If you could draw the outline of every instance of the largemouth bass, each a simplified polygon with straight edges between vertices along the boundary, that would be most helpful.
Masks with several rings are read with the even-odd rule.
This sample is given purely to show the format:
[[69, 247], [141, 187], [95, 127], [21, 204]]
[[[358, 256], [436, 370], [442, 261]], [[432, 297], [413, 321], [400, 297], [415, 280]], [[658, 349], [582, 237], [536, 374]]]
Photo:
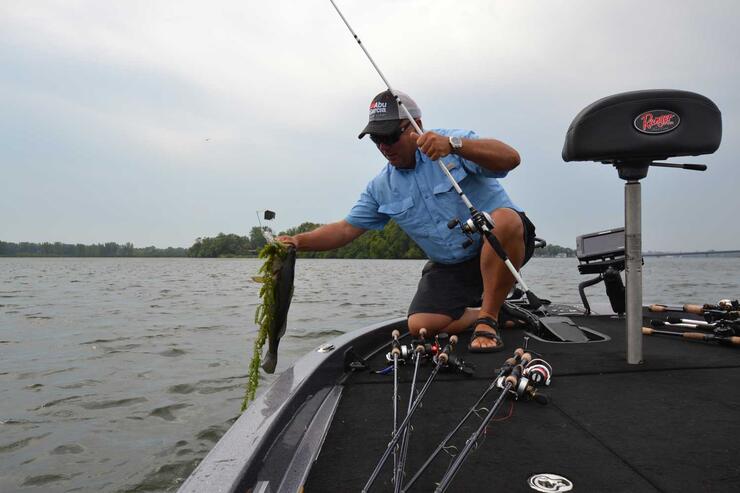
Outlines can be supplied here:
[[293, 294], [296, 253], [294, 246], [288, 246], [284, 257], [273, 263], [272, 276], [275, 284], [274, 305], [271, 311], [271, 320], [268, 331], [268, 349], [262, 367], [265, 372], [272, 374], [275, 370], [278, 357], [277, 353], [280, 340], [286, 330], [288, 313]]
[[245, 396], [242, 405], [242, 411], [247, 407], [249, 402], [254, 399], [259, 382], [259, 370], [262, 359], [262, 351], [265, 341], [269, 342], [268, 349], [262, 365], [263, 370], [268, 373], [274, 373], [277, 362], [277, 352], [280, 340], [286, 331], [288, 310], [292, 299], [296, 254], [294, 246], [286, 246], [278, 242], [274, 241], [266, 244], [258, 256], [266, 259], [257, 276], [252, 279], [263, 284], [259, 294], [262, 301], [255, 313], [255, 322], [259, 327], [257, 336], [255, 340], [253, 356], [249, 366], [248, 379]]

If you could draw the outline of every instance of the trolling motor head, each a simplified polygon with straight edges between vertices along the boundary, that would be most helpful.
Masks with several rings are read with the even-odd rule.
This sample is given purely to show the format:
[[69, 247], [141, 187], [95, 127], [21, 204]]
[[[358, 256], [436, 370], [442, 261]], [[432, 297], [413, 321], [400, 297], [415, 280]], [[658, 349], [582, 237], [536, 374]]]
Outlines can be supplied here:
[[[260, 211], [256, 211], [258, 219], [258, 223], [262, 234], [265, 239], [269, 244], [275, 241], [275, 237], [274, 236], [267, 226], [263, 226], [260, 217]], [[263, 217], [265, 221], [273, 220], [276, 216], [276, 212], [269, 210], [263, 210]]]

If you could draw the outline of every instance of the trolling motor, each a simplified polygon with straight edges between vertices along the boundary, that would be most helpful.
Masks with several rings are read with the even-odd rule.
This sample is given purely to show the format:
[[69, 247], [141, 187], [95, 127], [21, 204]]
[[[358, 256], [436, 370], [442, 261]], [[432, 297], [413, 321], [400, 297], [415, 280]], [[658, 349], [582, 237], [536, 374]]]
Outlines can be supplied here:
[[[481, 212], [476, 209], [464, 193], [442, 160], [438, 158], [437, 163], [456, 191], [470, 212], [471, 216], [465, 223], [463, 232], [467, 237], [463, 245], [467, 247], [473, 244], [472, 234], [476, 232], [482, 235], [491, 246], [504, 263], [516, 281], [524, 291], [533, 310], [543, 305], [539, 299], [527, 286], [519, 273], [510, 260], [497, 238], [493, 235], [494, 223], [490, 215], [486, 211]], [[334, 1], [330, 0], [334, 8], [393, 96], [399, 106], [404, 112], [414, 130], [420, 135], [424, 133], [418, 125], [409, 111], [395, 92], [375, 62]], [[452, 219], [448, 225], [452, 230], [459, 223], [459, 219]]]
[[[275, 241], [275, 237], [268, 226], [263, 226], [260, 217], [260, 211], [256, 211], [257, 215], [258, 222], [261, 233], [267, 242], [271, 243]], [[265, 221], [270, 221], [276, 218], [276, 214], [274, 211], [268, 210], [263, 210], [263, 217]]]
[[580, 296], [587, 314], [591, 313], [590, 306], [586, 297], [585, 288], [599, 283], [604, 282], [607, 294], [614, 312], [620, 315], [625, 314], [625, 288], [620, 274], [625, 268], [624, 235], [624, 227], [581, 235], [576, 238], [576, 254], [580, 263], [578, 269], [581, 274], [591, 274], [598, 273], [597, 277], [581, 282], [578, 287]]

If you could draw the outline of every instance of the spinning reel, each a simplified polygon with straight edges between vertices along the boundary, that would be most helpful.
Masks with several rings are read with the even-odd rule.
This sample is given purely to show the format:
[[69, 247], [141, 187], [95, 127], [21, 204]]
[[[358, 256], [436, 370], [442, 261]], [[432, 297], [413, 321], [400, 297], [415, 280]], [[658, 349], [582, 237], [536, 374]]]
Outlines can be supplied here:
[[[516, 386], [508, 390], [517, 401], [523, 398], [532, 399], [541, 404], [548, 404], [548, 398], [544, 395], [537, 392], [537, 388], [550, 386], [552, 380], [553, 370], [551, 365], [543, 359], [539, 358], [535, 358], [526, 363], [522, 370]], [[501, 389], [505, 388], [506, 379], [508, 375], [504, 374], [499, 377], [496, 381], [496, 386]]]
[[474, 242], [473, 234], [484, 231], [484, 228], [490, 231], [494, 229], [494, 222], [490, 215], [486, 212], [476, 211], [473, 216], [463, 223], [457, 218], [452, 219], [447, 223], [448, 229], [453, 229], [458, 226], [467, 239], [462, 244], [462, 248], [467, 248], [473, 244]]
[[[421, 358], [430, 358], [436, 362], [436, 358], [446, 344], [449, 338], [447, 334], [441, 333], [436, 336], [434, 342], [427, 342], [423, 339], [419, 340], [414, 340], [410, 343], [397, 346], [399, 363], [405, 364], [413, 361], [413, 355], [419, 351]], [[474, 373], [474, 367], [466, 362], [460, 357], [451, 353], [447, 356], [447, 361], [441, 366], [440, 371], [445, 372], [460, 373], [466, 376], [472, 376]], [[391, 364], [394, 358], [393, 351], [386, 353], [386, 360]]]

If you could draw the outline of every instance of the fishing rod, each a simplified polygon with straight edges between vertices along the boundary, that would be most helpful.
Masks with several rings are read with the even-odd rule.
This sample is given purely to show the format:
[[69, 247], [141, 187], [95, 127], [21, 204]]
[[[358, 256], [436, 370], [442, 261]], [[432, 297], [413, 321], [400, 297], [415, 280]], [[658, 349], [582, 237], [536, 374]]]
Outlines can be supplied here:
[[[459, 225], [462, 231], [468, 238], [464, 246], [472, 244], [470, 237], [472, 233], [477, 232], [483, 235], [493, 249], [506, 266], [516, 281], [525, 293], [531, 309], [542, 307], [542, 301], [529, 289], [519, 273], [512, 263], [499, 241], [493, 234], [494, 222], [489, 213], [485, 211], [478, 211], [466, 196], [440, 157], [437, 163], [460, 197], [470, 211], [471, 218], [462, 223], [457, 219], [451, 220], [448, 224], [448, 228], [452, 229]], [[330, 1], [342, 20], [381, 78], [396, 101], [407, 117], [410, 123], [418, 135], [423, 135], [422, 131], [409, 111], [395, 92], [386, 78], [344, 16], [334, 1]]]
[[[397, 431], [398, 385], [398, 358], [400, 354], [399, 341], [400, 332], [397, 330], [392, 330], [392, 348], [391, 352], [393, 356], [394, 370], [393, 412], [393, 435], [395, 435]], [[394, 461], [394, 472], [398, 466], [398, 458], [397, 451], [394, 447], [393, 455]]]
[[710, 332], [716, 336], [723, 337], [740, 336], [740, 321], [735, 321], [721, 320], [714, 323], [710, 323], [698, 320], [674, 318], [668, 317], [667, 321], [651, 320], [650, 325], [653, 327], [659, 327], [676, 328], [705, 331]]
[[[671, 328], [694, 329], [698, 329], [699, 325], [691, 323], [684, 322], [668, 321], [655, 320], [651, 320], [649, 324], [653, 327], [667, 327]], [[676, 320], [690, 320], [688, 319], [673, 319]]]
[[517, 386], [522, 373], [522, 366], [521, 362], [513, 367], [505, 378], [502, 391], [496, 401], [478, 427], [466, 442], [465, 445], [446, 472], [435, 490], [435, 493], [442, 493], [448, 488], [451, 482], [483, 431], [487, 426], [511, 390]]
[[477, 413], [480, 405], [485, 398], [497, 385], [498, 379], [511, 371], [513, 367], [523, 361], [529, 361], [532, 357], [530, 353], [526, 353], [522, 348], [517, 348], [514, 352], [514, 356], [507, 359], [490, 385], [470, 408], [466, 414], [441, 442], [410, 480], [402, 491], [405, 492], [409, 490], [433, 461], [441, 451], [445, 449], [449, 441], [465, 423], [471, 415]]
[[678, 332], [653, 329], [654, 328], [643, 327], [641, 332], [645, 335], [667, 335], [669, 336], [680, 337], [691, 340], [698, 340], [708, 342], [716, 342], [725, 345], [740, 345], [740, 336], [720, 336], [713, 334], [694, 332]]
[[666, 322], [670, 324], [688, 324], [694, 326], [694, 327], [699, 326], [713, 328], [718, 324], [716, 324], [701, 320], [689, 319], [680, 318], [676, 317], [666, 317]]
[[[394, 493], [400, 493], [402, 484], [405, 466], [405, 462], [408, 451], [408, 446], [410, 439], [409, 434], [412, 426], [407, 426], [402, 437], [400, 449], [401, 449], [400, 458], [398, 462], [396, 472], [394, 484]], [[423, 342], [427, 332], [425, 328], [420, 328], [419, 335], [421, 340], [415, 351], [415, 363], [408, 403], [407, 416], [410, 412], [414, 398], [414, 394], [419, 365], [421, 357], [425, 350]]]
[[730, 312], [740, 310], [740, 302], [737, 300], [723, 299], [714, 304], [705, 304], [701, 305], [693, 304], [686, 304], [679, 306], [674, 305], [656, 304], [649, 305], [648, 309], [652, 312], [681, 311], [701, 315], [708, 311], [721, 311]]
[[501, 394], [479, 426], [466, 442], [464, 447], [445, 473], [434, 493], [441, 493], [446, 490], [481, 435], [495, 415], [507, 395], [511, 394], [515, 400], [526, 398], [533, 399], [537, 402], [544, 405], [548, 403], [548, 398], [537, 392], [536, 386], [550, 386], [553, 373], [552, 366], [542, 358], [531, 359], [531, 353], [525, 353], [516, 365], [505, 367], [494, 382], [496, 386], [502, 389]]
[[459, 339], [454, 335], [449, 338], [449, 342], [441, 352], [436, 357], [436, 364], [430, 375], [421, 389], [418, 394], [405, 418], [398, 427], [393, 437], [362, 490], [363, 493], [368, 491], [377, 477], [382, 467], [395, 447], [409, 423], [411, 418], [421, 403], [426, 392], [442, 366], [447, 363], [450, 353]]

